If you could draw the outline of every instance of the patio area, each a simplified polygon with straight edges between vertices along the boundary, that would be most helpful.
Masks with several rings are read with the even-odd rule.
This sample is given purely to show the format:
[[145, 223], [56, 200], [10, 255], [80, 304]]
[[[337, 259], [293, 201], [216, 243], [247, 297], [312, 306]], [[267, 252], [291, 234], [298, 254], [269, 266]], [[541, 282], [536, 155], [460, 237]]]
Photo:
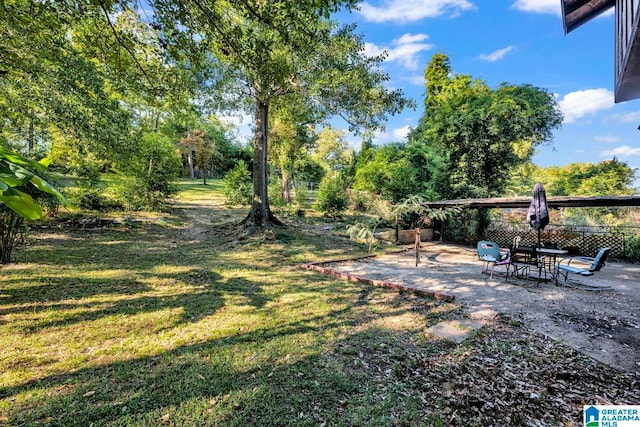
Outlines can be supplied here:
[[410, 250], [358, 260], [315, 264], [326, 272], [336, 272], [353, 280], [359, 279], [367, 282], [449, 299], [463, 305], [467, 314], [483, 313], [483, 321], [491, 321], [492, 316], [506, 315], [553, 339], [569, 345], [577, 350], [617, 369], [632, 372], [640, 371], [640, 265], [609, 261], [601, 271], [592, 276], [573, 278], [586, 287], [556, 285], [552, 282], [538, 284], [536, 280], [505, 279], [504, 267], [495, 267], [493, 278], [481, 273], [482, 262], [478, 260], [475, 248], [437, 243], [425, 243], [422, 248], [420, 265], [416, 266], [414, 252]]

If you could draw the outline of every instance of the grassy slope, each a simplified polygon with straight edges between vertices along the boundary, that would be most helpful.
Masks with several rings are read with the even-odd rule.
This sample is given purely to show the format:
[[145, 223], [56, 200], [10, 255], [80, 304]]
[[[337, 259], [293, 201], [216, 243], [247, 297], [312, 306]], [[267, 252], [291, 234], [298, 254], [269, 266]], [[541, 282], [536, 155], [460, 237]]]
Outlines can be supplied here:
[[[462, 313], [458, 306], [339, 280], [301, 270], [298, 265], [305, 261], [357, 255], [367, 250], [306, 223], [291, 225], [264, 237], [238, 239], [234, 224], [247, 212], [223, 207], [216, 185], [183, 184], [175, 211], [162, 220], [133, 227], [115, 227], [90, 230], [50, 228], [34, 232], [32, 243], [15, 250], [15, 264], [1, 268], [0, 285], [0, 425], [238, 425], [490, 425], [498, 419], [504, 425], [517, 425], [527, 419], [546, 419], [551, 426], [581, 421], [581, 405], [592, 403], [602, 387], [616, 384], [616, 391], [605, 396], [611, 402], [634, 403], [627, 389], [637, 390], [637, 377], [615, 374], [561, 346], [527, 332], [511, 321], [481, 331], [459, 347], [426, 335], [424, 327]], [[547, 371], [554, 361], [569, 357], [574, 373], [565, 378]], [[572, 400], [552, 388], [565, 386], [588, 397]], [[487, 396], [488, 378], [496, 394]]]

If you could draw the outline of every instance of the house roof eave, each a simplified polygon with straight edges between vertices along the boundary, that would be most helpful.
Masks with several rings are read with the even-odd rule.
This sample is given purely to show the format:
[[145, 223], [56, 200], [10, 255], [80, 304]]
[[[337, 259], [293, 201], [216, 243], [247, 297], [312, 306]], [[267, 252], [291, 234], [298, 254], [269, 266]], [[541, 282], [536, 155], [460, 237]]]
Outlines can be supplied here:
[[570, 32], [609, 9], [615, 6], [615, 0], [561, 0], [563, 27], [566, 35]]

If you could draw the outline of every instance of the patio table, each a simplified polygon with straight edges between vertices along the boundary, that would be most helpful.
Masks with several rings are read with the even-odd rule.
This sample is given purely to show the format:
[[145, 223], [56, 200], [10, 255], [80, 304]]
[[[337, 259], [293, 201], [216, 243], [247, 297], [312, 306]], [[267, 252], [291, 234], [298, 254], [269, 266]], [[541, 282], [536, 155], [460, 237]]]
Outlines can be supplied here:
[[545, 268], [551, 275], [551, 279], [546, 279], [546, 271], [545, 274], [545, 281], [552, 280], [555, 278], [555, 267], [557, 260], [557, 258], [568, 254], [568, 250], [542, 247], [528, 247], [525, 246], [514, 248], [514, 252], [532, 256], [535, 250], [535, 253], [545, 257], [544, 265], [538, 265], [538, 281], [541, 281], [542, 272], [542, 268]]

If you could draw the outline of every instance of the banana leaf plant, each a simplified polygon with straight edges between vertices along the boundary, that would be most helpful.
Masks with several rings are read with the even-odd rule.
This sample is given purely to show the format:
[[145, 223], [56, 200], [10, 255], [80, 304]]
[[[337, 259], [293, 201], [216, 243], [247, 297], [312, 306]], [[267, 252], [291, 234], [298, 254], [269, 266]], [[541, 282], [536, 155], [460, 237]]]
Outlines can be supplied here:
[[45, 172], [51, 160], [46, 158], [37, 162], [26, 158], [18, 154], [2, 148], [0, 148], [0, 202], [21, 217], [30, 220], [34, 220], [41, 219], [44, 215], [41, 206], [33, 200], [31, 196], [20, 189], [30, 184], [36, 187], [40, 191], [53, 195], [65, 206], [71, 206], [70, 202], [56, 189], [38, 174], [38, 172]]

